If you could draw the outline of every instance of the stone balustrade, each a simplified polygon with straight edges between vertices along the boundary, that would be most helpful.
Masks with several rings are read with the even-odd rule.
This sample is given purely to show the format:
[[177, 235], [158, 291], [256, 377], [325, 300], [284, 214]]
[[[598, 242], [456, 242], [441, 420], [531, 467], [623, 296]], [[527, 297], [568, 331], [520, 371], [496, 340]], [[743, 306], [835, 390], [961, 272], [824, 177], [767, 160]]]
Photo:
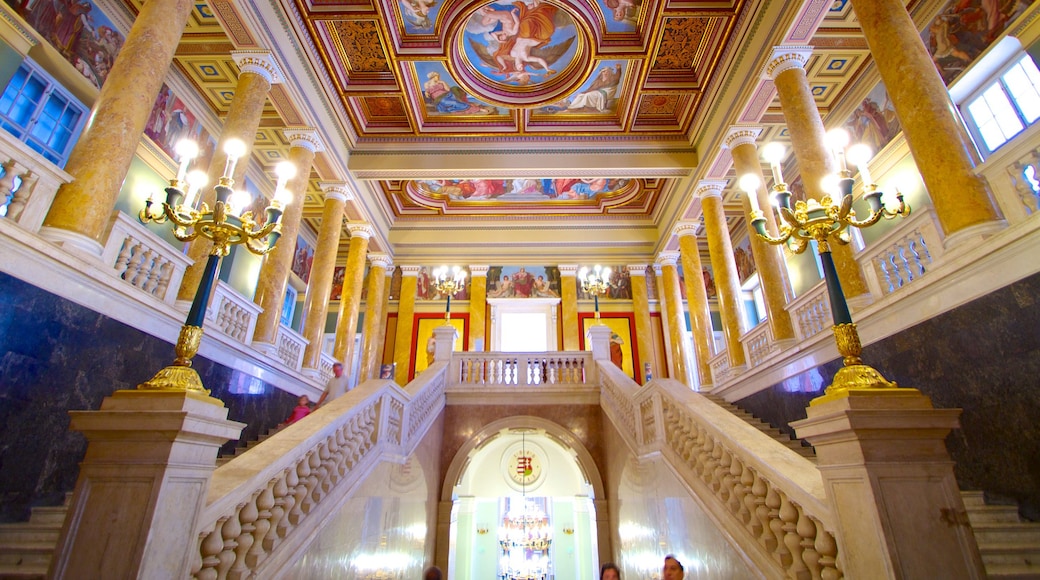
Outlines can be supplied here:
[[831, 311], [825, 283], [821, 281], [810, 290], [789, 303], [787, 309], [794, 319], [799, 338], [804, 340], [832, 327], [832, 320]]
[[988, 158], [978, 169], [978, 173], [988, 182], [1002, 212], [1009, 223], [1015, 224], [1035, 216], [1040, 208], [1040, 148], [1040, 125], [1034, 125], [1029, 127], [1009, 143], [1001, 147]]
[[733, 375], [727, 350], [722, 350], [709, 359], [709, 367], [710, 367], [714, 384], [721, 384], [727, 381]]
[[71, 176], [50, 162], [6, 131], [0, 131], [0, 166], [3, 170], [0, 174], [0, 216], [13, 221], [28, 231], [37, 232], [40, 228], [57, 190], [60, 186], [72, 180]]
[[592, 365], [592, 354], [587, 352], [506, 353], [466, 352], [452, 355], [450, 375], [452, 379], [463, 385], [486, 385], [519, 386], [586, 384], [589, 380], [587, 371]]
[[279, 360], [288, 367], [297, 371], [301, 371], [304, 351], [309, 341], [300, 334], [289, 327], [280, 324], [276, 341], [276, 355]]
[[368, 381], [215, 470], [198, 527], [198, 550], [191, 575], [198, 580], [276, 576], [299, 556], [299, 551], [320, 527], [332, 506], [338, 505], [376, 465], [390, 455], [398, 457], [410, 455], [444, 405], [446, 363], [433, 366], [403, 390], [386, 380]]
[[773, 339], [771, 328], [767, 321], [763, 321], [742, 336], [741, 341], [745, 349], [746, 359], [751, 366], [757, 366], [768, 360], [771, 356], [781, 351], [781, 345]]
[[222, 281], [218, 281], [213, 293], [210, 305], [206, 313], [207, 321], [221, 332], [248, 346], [253, 335], [258, 317], [263, 309]]
[[838, 565], [839, 549], [835, 537], [835, 517], [828, 502], [821, 473], [812, 463], [699, 394], [670, 379], [652, 381], [641, 388], [623, 373], [607, 365], [599, 365], [602, 388], [601, 404], [618, 431], [640, 455], [661, 452], [704, 503], [719, 524], [767, 577], [818, 578], [842, 578]]
[[861, 253], [857, 258], [862, 267], [869, 290], [876, 297], [884, 296], [907, 286], [919, 279], [931, 268], [934, 261], [941, 258], [943, 250], [941, 234], [935, 215], [930, 206], [914, 212], [900, 222], [899, 227], [893, 229]]
[[102, 263], [109, 267], [112, 274], [130, 285], [171, 305], [175, 303], [177, 292], [186, 269], [190, 264], [190, 259], [132, 217], [117, 210], [113, 212], [108, 225], [108, 233], [101, 258]]

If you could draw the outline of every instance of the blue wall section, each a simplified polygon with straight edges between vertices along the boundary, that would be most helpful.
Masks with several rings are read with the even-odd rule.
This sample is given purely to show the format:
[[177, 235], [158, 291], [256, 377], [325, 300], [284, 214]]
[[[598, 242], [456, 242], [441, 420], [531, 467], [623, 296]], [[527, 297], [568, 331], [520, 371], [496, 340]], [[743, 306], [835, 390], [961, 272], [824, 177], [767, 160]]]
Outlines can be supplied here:
[[[68, 410], [98, 409], [104, 397], [119, 389], [133, 389], [175, 358], [172, 345], [0, 272], [0, 521], [17, 521], [27, 518], [29, 506], [61, 503], [65, 493], [73, 489], [86, 444], [84, 436], [68, 431]], [[193, 365], [214, 397], [221, 399], [229, 409], [229, 418], [247, 424], [241, 441], [249, 441], [288, 417], [296, 403], [296, 397], [260, 380], [196, 356]], [[231, 451], [237, 442], [229, 442], [222, 451]]]
[[[917, 388], [930, 398], [937, 408], [962, 408], [961, 429], [947, 437], [947, 446], [956, 462], [956, 478], [963, 489], [978, 490], [1019, 501], [1022, 515], [1040, 521], [1040, 430], [1036, 429], [1040, 414], [1040, 275], [1034, 275], [872, 345], [864, 347], [863, 360], [903, 387]], [[834, 361], [736, 402], [740, 406], [766, 421], [793, 433], [787, 424], [805, 417], [807, 402], [821, 393], [813, 391], [829, 384], [842, 362]]]

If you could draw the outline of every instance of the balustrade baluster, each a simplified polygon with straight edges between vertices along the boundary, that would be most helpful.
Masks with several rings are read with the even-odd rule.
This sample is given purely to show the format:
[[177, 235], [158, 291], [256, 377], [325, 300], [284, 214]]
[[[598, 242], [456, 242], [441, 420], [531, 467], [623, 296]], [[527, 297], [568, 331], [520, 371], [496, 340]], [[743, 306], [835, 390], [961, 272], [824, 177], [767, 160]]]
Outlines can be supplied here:
[[7, 213], [7, 217], [12, 220], [18, 220], [21, 216], [34, 190], [39, 178], [39, 176], [28, 170], [20, 176], [21, 184], [13, 193], [12, 199], [8, 205]]
[[766, 505], [767, 484], [763, 478], [756, 472], [754, 475], [754, 481], [752, 485], [750, 495], [752, 506], [749, 506], [754, 516], [752, 527], [752, 531], [757, 537], [760, 543], [765, 546], [767, 551], [771, 553], [776, 549], [776, 539], [773, 535], [769, 527], [769, 509]]
[[267, 552], [265, 546], [269, 534], [273, 528], [276, 502], [274, 491], [275, 485], [280, 478], [275, 478], [270, 480], [258, 497], [256, 504], [258, 512], [258, 516], [254, 526], [254, 542], [246, 556], [246, 564], [251, 569], [255, 569], [266, 557]]
[[162, 269], [165, 265], [165, 262], [160, 262], [161, 257], [157, 257], [142, 288], [147, 293], [154, 295], [154, 291], [158, 284]]
[[818, 527], [817, 523], [804, 513], [804, 509], [798, 508], [799, 517], [796, 530], [801, 538], [802, 559], [814, 580], [820, 580], [820, 575], [821, 567], [819, 563], [820, 556], [815, 549], [815, 539]]
[[277, 478], [274, 488], [275, 506], [272, 510], [272, 528], [264, 542], [264, 548], [269, 554], [279, 542], [287, 533], [290, 526], [288, 519], [288, 514], [292, 510], [294, 503], [293, 491], [295, 487], [295, 469], [290, 468], [285, 470], [281, 476]]
[[10, 159], [0, 165], [2, 169], [2, 175], [0, 175], [0, 208], [8, 206], [14, 195], [14, 180], [17, 170], [18, 164], [14, 159]]
[[141, 255], [143, 254], [143, 244], [135, 239], [127, 238], [132, 240], [133, 244], [128, 257], [127, 266], [122, 276], [124, 280], [131, 284], [137, 275], [140, 268]]
[[750, 469], [734, 455], [730, 467], [730, 473], [733, 477], [733, 495], [730, 501], [730, 509], [746, 527], [751, 520], [751, 516], [750, 512], [745, 505], [745, 498], [749, 492], [749, 487], [753, 480], [750, 474]]
[[809, 571], [802, 559], [801, 537], [797, 534], [797, 524], [799, 516], [799, 510], [784, 493], [780, 493], [781, 504], [779, 514], [783, 524], [784, 537], [783, 542], [791, 555], [791, 561], [787, 568], [789, 576], [799, 579], [805, 579], [809, 577]]
[[134, 286], [138, 288], [142, 288], [147, 280], [151, 270], [154, 256], [156, 254], [150, 248], [146, 248], [142, 255], [139, 267], [134, 278], [131, 283]]
[[[217, 567], [217, 577], [222, 580], [227, 577], [231, 567], [235, 561], [236, 556], [235, 551], [238, 545], [237, 539], [241, 533], [241, 527], [237, 514], [226, 519], [221, 529], [221, 536], [223, 540], [223, 548], [218, 557], [220, 562]], [[245, 504], [239, 504], [235, 507], [237, 513]]]
[[240, 533], [236, 539], [235, 558], [233, 565], [228, 575], [230, 580], [240, 580], [249, 576], [250, 572], [247, 562], [247, 555], [255, 540], [254, 533], [256, 529], [254, 524], [259, 516], [259, 511], [256, 505], [256, 501], [261, 492], [257, 491], [252, 496], [238, 512], [238, 518]]
[[785, 536], [784, 523], [780, 516], [780, 511], [782, 504], [781, 495], [772, 483], [767, 483], [768, 489], [766, 496], [766, 505], [769, 511], [769, 521], [768, 526], [774, 537], [775, 546], [773, 554], [785, 570], [791, 565], [792, 556], [784, 541]]
[[828, 532], [818, 525], [819, 530], [816, 536], [815, 550], [821, 555], [819, 561], [821, 568], [820, 577], [824, 580], [838, 580], [843, 576], [837, 565], [837, 545], [832, 534]]
[[213, 530], [208, 533], [203, 533], [204, 537], [200, 545], [200, 552], [202, 556], [202, 565], [196, 576], [199, 580], [218, 580], [219, 574], [217, 569], [221, 562], [219, 557], [224, 548], [224, 542], [221, 534], [224, 523], [229, 517], [221, 517], [217, 521]]

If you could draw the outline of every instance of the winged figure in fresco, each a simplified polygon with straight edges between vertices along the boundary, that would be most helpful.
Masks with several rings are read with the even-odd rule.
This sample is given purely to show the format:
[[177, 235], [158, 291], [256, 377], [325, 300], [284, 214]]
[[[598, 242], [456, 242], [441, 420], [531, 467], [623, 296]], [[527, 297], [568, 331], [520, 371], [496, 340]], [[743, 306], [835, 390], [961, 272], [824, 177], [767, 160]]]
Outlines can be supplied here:
[[605, 4], [613, 11], [613, 17], [615, 21], [620, 22], [627, 20], [634, 21], [638, 19], [639, 8], [643, 0], [605, 0]]
[[[490, 5], [482, 7], [474, 17], [476, 27], [484, 26], [489, 43], [485, 46], [472, 38], [468, 39], [471, 47], [485, 65], [508, 80], [523, 84], [529, 84], [533, 74], [549, 75], [555, 73], [551, 66], [565, 54], [574, 42], [573, 37], [554, 45], [548, 45], [557, 27], [558, 7], [537, 0], [515, 1], [511, 10], [499, 10]], [[539, 69], [545, 72], [536, 73]]]
[[419, 29], [425, 29], [432, 28], [432, 24], [429, 19], [429, 13], [432, 7], [435, 6], [438, 0], [400, 0], [402, 11], [406, 19]]

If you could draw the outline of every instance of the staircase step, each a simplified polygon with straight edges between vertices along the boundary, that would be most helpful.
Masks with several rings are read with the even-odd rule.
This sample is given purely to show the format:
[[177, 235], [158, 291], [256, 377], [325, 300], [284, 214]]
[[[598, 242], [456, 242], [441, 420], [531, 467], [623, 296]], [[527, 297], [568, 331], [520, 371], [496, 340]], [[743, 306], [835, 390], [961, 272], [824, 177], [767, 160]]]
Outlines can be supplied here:
[[1021, 523], [1022, 521], [1016, 506], [998, 505], [986, 505], [988, 506], [971, 507], [967, 507], [967, 513], [970, 521], [973, 525], [989, 523]]
[[16, 524], [0, 524], [0, 546], [7, 546], [25, 543], [49, 543], [52, 547], [57, 544], [61, 530], [61, 526], [43, 525], [28, 523], [20, 523]]
[[965, 506], [969, 511], [973, 507], [984, 507], [988, 505], [985, 500], [985, 495], [983, 491], [976, 491], [961, 491], [961, 495]]
[[1028, 545], [1040, 550], [1040, 524], [1028, 523], [981, 522], [972, 524], [979, 547], [998, 547], [1005, 544], [1018, 545]]
[[17, 566], [36, 569], [42, 567], [45, 573], [56, 547], [54, 542], [18, 542], [0, 545], [0, 566]]
[[1040, 578], [1040, 549], [1034, 545], [1009, 544], [1004, 546], [992, 548], [980, 548], [984, 566], [989, 577], [994, 578], [1013, 579]]
[[59, 529], [65, 520], [68, 510], [68, 506], [43, 506], [32, 508], [29, 523], [41, 525], [56, 525]]
[[26, 566], [14, 565], [12, 566], [0, 564], [0, 580], [42, 580], [46, 577], [48, 566]]

